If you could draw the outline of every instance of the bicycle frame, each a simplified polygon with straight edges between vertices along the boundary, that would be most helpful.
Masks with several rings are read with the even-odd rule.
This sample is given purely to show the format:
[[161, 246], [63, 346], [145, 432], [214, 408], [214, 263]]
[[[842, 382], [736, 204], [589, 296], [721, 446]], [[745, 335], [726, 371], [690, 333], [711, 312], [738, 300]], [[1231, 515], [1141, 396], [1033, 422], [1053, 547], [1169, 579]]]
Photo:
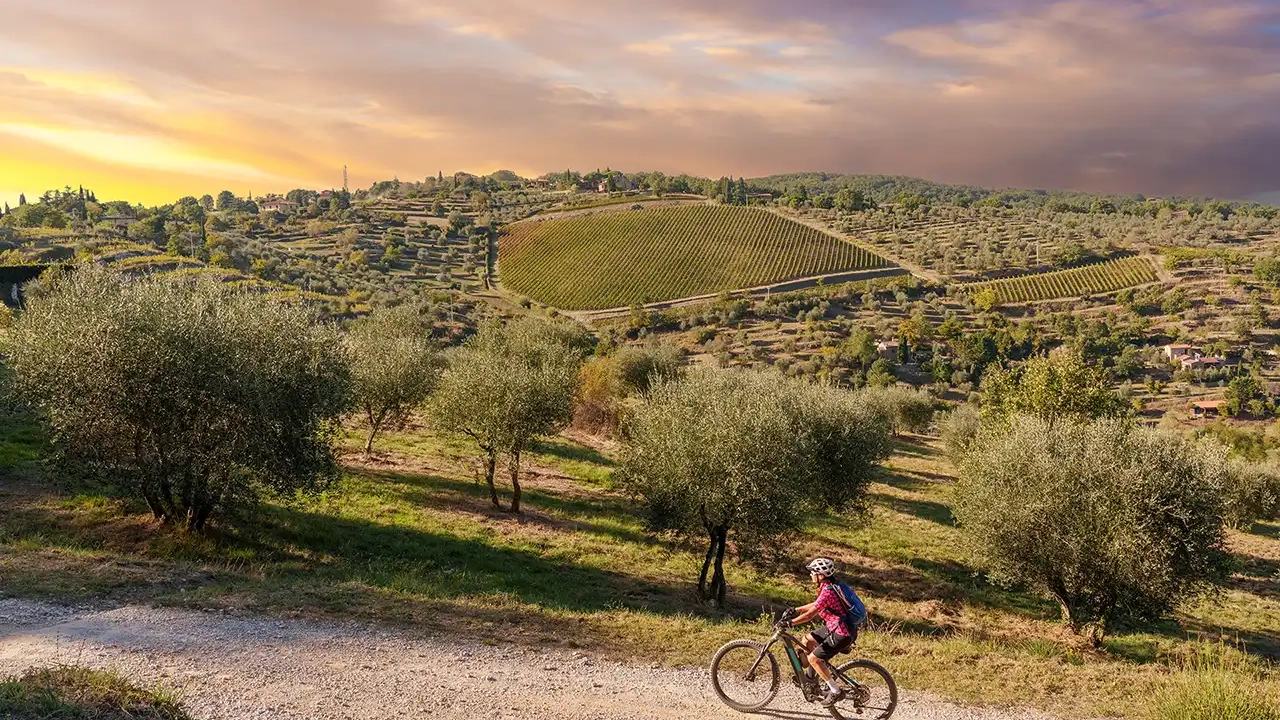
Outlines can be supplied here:
[[[806, 678], [803, 665], [796, 649], [800, 646], [800, 640], [781, 627], [775, 627], [775, 632], [764, 646], [756, 660], [746, 674], [747, 680], [753, 680], [756, 670], [775, 644], [782, 642], [791, 667], [795, 683], [801, 690], [806, 700], [812, 702], [817, 696], [812, 693]], [[856, 688], [859, 684], [842, 673], [833, 665], [828, 665], [835, 675]]]
[[788, 658], [795, 682], [801, 689], [805, 696], [806, 700], [810, 700], [811, 696], [804, 673], [804, 668], [796, 649], [800, 645], [800, 641], [781, 627], [777, 627], [774, 634], [764, 646], [756, 661], [748, 671], [747, 678], [753, 679], [756, 670], [767, 654], [771, 651], [772, 647], [780, 641], [784, 644], [785, 652]]

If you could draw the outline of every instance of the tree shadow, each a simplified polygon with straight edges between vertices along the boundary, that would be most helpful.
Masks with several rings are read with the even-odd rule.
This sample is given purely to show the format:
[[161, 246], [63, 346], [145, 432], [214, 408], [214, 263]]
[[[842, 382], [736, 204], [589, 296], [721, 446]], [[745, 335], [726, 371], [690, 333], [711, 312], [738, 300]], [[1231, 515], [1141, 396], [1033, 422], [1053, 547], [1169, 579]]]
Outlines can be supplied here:
[[1247, 532], [1250, 534], [1276, 540], [1280, 540], [1280, 523], [1266, 523], [1260, 522], [1254, 524]]
[[906, 499], [882, 493], [869, 493], [871, 497], [877, 502], [897, 512], [916, 517], [945, 526], [954, 526], [954, 518], [950, 507], [942, 503], [924, 500]]
[[533, 452], [552, 456], [565, 460], [585, 462], [594, 464], [609, 468], [615, 467], [615, 462], [595, 449], [552, 439], [543, 439], [534, 442], [529, 449]]

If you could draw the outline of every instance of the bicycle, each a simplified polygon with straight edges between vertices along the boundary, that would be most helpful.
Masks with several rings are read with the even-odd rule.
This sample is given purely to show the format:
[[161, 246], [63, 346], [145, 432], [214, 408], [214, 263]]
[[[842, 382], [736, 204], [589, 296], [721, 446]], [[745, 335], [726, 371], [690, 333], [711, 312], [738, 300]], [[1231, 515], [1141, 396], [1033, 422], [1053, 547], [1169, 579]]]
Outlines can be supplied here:
[[[794, 610], [786, 610], [773, 623], [774, 633], [766, 644], [748, 639], [734, 640], [724, 645], [713, 655], [710, 669], [713, 688], [720, 699], [731, 708], [746, 713], [758, 712], [768, 706], [780, 691], [780, 669], [772, 647], [782, 641], [793, 675], [793, 684], [797, 685], [808, 703], [820, 701], [824, 690], [821, 679], [806, 677], [797, 652], [800, 641], [787, 631]], [[838, 720], [854, 717], [887, 720], [897, 706], [897, 688], [892, 676], [885, 668], [869, 660], [857, 659], [832, 667], [837, 682], [845, 691], [844, 698], [826, 709]], [[759, 694], [755, 697], [748, 695], [753, 691]], [[868, 712], [879, 714], [863, 715]]]

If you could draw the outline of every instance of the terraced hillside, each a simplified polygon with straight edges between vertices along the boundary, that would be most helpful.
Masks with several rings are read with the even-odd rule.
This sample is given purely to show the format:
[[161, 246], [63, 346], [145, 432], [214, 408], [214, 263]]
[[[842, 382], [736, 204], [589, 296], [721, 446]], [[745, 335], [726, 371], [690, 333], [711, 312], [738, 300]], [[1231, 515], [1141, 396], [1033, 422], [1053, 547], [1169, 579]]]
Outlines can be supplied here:
[[1128, 257], [1111, 261], [1060, 271], [1013, 277], [965, 286], [973, 293], [988, 289], [995, 292], [997, 301], [1002, 303], [1030, 301], [1106, 293], [1155, 281], [1157, 276], [1151, 261], [1142, 257]]
[[505, 287], [546, 304], [569, 310], [597, 309], [676, 299], [774, 283], [797, 278], [889, 266], [885, 259], [820, 231], [757, 208], [700, 205], [624, 211], [558, 220], [525, 222], [507, 227], [499, 242], [500, 279]]

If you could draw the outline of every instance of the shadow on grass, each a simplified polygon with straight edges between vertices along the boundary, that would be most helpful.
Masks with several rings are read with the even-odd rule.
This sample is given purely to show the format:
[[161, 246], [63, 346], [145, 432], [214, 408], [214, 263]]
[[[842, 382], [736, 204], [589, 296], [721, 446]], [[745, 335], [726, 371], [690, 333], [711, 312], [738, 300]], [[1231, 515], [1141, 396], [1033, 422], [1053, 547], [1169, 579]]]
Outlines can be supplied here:
[[913, 516], [945, 526], [954, 526], [954, 518], [950, 507], [942, 503], [924, 500], [907, 499], [881, 493], [870, 493], [870, 497], [877, 503], [900, 513]]
[[544, 439], [535, 442], [530, 449], [536, 453], [548, 455], [566, 460], [591, 463], [604, 467], [611, 468], [615, 466], [614, 461], [600, 453], [595, 449], [550, 439]]
[[896, 454], [918, 458], [935, 458], [940, 455], [939, 451], [926, 443], [922, 438], [906, 435], [901, 435], [892, 439], [891, 445]]
[[1249, 529], [1249, 533], [1258, 536], [1276, 540], [1280, 540], [1280, 523], [1256, 523]]

